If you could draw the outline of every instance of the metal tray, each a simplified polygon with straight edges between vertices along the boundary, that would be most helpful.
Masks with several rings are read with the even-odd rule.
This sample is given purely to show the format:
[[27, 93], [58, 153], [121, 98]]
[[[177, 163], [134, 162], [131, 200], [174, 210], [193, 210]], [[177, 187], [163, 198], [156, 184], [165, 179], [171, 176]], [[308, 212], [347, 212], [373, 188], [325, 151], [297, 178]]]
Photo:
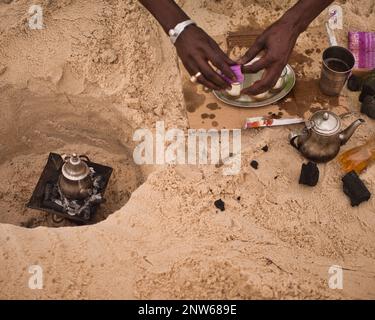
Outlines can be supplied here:
[[[262, 101], [258, 101], [251, 97], [247, 95], [242, 95], [239, 97], [233, 97], [229, 95], [226, 91], [212, 91], [216, 98], [223, 102], [232, 106], [247, 108], [252, 108], [261, 107], [273, 104], [280, 100], [289, 94], [295, 85], [296, 79], [295, 73], [291, 66], [287, 65], [284, 70], [284, 87], [278, 91], [270, 92], [270, 96]], [[263, 74], [264, 70], [262, 70], [257, 73], [250, 73], [244, 74], [245, 76], [244, 87], [249, 87], [253, 83], [261, 79]]]

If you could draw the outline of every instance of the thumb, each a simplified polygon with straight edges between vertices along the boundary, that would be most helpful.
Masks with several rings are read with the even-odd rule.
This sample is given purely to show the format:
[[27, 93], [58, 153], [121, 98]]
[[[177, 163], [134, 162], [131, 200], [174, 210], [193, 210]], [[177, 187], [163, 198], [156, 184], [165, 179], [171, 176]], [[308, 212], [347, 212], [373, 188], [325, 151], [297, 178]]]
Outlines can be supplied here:
[[262, 51], [263, 47], [259, 41], [256, 41], [245, 54], [245, 55], [238, 60], [237, 63], [243, 65], [249, 62], [255, 58], [258, 54], [258, 53]]

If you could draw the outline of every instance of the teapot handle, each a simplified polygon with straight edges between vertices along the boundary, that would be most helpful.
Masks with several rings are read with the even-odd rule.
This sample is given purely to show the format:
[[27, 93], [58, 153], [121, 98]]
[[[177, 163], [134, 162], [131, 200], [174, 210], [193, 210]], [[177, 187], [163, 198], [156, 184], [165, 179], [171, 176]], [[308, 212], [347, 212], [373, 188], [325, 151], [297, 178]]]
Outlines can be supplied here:
[[65, 163], [66, 162], [71, 158], [71, 155], [66, 154], [62, 154], [61, 157]]
[[291, 132], [289, 136], [289, 140], [291, 145], [296, 149], [299, 150], [300, 148], [301, 147], [296, 144], [296, 140], [299, 136], [300, 135], [294, 132]]
[[79, 158], [81, 158], [83, 160], [87, 162], [91, 162], [88, 156], [84, 155], [80, 155]]
[[[73, 156], [66, 154], [62, 154], [61, 156], [64, 162], [66, 162]], [[91, 162], [88, 156], [84, 155], [79, 155], [79, 158], [87, 162]]]

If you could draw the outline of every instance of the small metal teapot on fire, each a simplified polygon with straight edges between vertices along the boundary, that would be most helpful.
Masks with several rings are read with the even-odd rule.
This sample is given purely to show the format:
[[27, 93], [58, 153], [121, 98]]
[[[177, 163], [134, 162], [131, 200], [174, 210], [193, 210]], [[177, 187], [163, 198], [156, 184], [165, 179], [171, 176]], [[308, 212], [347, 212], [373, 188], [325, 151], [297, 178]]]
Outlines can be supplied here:
[[348, 128], [343, 131], [341, 129], [341, 121], [339, 116], [329, 111], [318, 111], [312, 115], [309, 121], [306, 122], [306, 126], [302, 132], [303, 133], [298, 133], [292, 132], [289, 137], [290, 139], [290, 143], [304, 155], [308, 159], [315, 162], [327, 162], [335, 158], [339, 152], [341, 146], [347, 143], [356, 130], [364, 121], [363, 119], [359, 119], [353, 122]]
[[62, 194], [67, 198], [71, 200], [80, 200], [84, 199], [88, 197], [92, 194], [93, 184], [91, 175], [91, 171], [87, 163], [89, 161], [88, 157], [84, 156], [78, 156], [76, 153], [71, 156], [67, 156], [63, 157], [65, 163], [63, 164], [59, 178], [58, 185]]

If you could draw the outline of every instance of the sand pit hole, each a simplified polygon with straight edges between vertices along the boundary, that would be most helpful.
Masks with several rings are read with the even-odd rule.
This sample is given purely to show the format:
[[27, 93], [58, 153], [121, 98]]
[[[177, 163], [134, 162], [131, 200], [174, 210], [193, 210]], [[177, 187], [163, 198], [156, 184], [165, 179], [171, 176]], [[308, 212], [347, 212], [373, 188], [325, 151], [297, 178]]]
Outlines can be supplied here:
[[122, 119], [121, 115], [111, 101], [101, 101], [91, 98], [69, 98], [63, 95], [57, 95], [45, 97], [34, 96], [29, 92], [9, 89], [3, 92], [0, 101], [3, 114], [0, 121], [0, 222], [30, 228], [41, 226], [53, 227], [76, 226], [76, 223], [67, 220], [57, 223], [53, 220], [50, 214], [30, 209], [26, 207], [46, 162], [50, 151], [61, 154], [74, 152], [87, 155], [93, 161], [113, 168], [113, 172], [105, 194], [106, 203], [102, 204], [95, 216], [95, 223], [102, 221], [126, 204], [132, 194], [144, 181], [144, 175], [140, 168], [133, 162], [131, 141], [132, 131], [131, 127]]

